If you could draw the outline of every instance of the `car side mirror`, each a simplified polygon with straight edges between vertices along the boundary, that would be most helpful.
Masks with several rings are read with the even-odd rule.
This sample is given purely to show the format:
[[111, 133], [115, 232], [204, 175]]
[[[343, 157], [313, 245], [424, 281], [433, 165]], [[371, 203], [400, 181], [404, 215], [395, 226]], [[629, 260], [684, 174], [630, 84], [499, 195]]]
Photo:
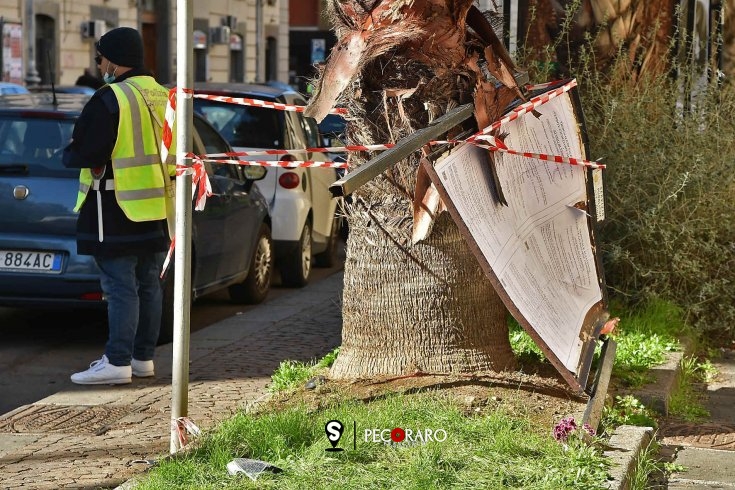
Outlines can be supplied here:
[[252, 165], [243, 166], [243, 173], [246, 178], [253, 181], [262, 180], [265, 176], [267, 172], [266, 168], [262, 166]]

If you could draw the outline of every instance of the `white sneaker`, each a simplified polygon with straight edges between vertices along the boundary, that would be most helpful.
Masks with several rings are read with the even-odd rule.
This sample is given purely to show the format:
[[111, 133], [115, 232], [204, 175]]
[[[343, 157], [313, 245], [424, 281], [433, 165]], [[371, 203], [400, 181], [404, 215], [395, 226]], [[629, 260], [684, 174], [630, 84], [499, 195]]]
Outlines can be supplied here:
[[132, 375], [138, 377], [151, 377], [155, 375], [154, 368], [154, 364], [153, 360], [141, 361], [133, 358], [131, 362]]
[[110, 384], [124, 384], [131, 383], [131, 366], [117, 366], [110, 364], [105, 354], [101, 359], [92, 362], [88, 370], [71, 375], [71, 381], [77, 384], [89, 385]]

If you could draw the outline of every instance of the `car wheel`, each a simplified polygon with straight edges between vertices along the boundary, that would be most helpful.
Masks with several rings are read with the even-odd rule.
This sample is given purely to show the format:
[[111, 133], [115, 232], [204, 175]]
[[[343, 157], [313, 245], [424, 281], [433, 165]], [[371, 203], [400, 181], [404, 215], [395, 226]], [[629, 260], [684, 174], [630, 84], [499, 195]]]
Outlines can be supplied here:
[[251, 265], [248, 275], [244, 281], [238, 284], [232, 285], [228, 289], [231, 300], [236, 303], [245, 304], [255, 304], [263, 302], [267, 296], [270, 288], [273, 270], [273, 248], [270, 228], [267, 224], [263, 223], [260, 228], [256, 247], [251, 261]]
[[162, 304], [162, 310], [161, 325], [157, 344], [161, 345], [169, 343], [173, 341], [173, 327], [174, 321], [173, 317], [174, 305], [174, 281], [173, 266], [171, 265], [171, 269], [169, 274], [167, 274], [161, 285], [163, 297]]
[[332, 228], [327, 247], [324, 252], [315, 255], [315, 265], [319, 267], [331, 267], [337, 264], [338, 260], [339, 241], [340, 241], [342, 222], [342, 218], [335, 216], [332, 224]]
[[281, 258], [279, 267], [281, 275], [282, 284], [287, 287], [304, 287], [308, 282], [311, 269], [311, 253], [312, 247], [311, 226], [308, 219], [303, 227], [301, 235], [297, 245], [297, 249], [292, 253], [286, 254]]

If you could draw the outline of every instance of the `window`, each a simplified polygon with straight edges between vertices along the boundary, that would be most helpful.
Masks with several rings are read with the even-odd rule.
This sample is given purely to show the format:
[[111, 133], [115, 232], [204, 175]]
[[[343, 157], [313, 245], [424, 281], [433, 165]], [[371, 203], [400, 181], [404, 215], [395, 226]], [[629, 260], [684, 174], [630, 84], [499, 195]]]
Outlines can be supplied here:
[[[317, 124], [314, 118], [302, 116], [299, 119], [307, 140], [308, 147], [312, 148], [321, 146], [319, 139], [319, 132]], [[297, 105], [306, 105], [306, 102], [300, 99], [295, 99], [294, 103]]]
[[55, 23], [54, 19], [46, 15], [35, 15], [36, 25], [36, 65], [41, 85], [48, 85], [56, 81], [55, 78], [57, 76], [56, 69]]
[[[203, 150], [207, 154], [225, 153], [231, 151], [224, 139], [212, 127], [208, 125], [200, 118], [194, 117], [193, 121], [195, 130], [204, 146]], [[238, 178], [238, 174], [237, 170], [234, 166], [225, 164], [212, 163], [213, 171], [215, 175]]]
[[70, 140], [73, 129], [74, 120], [67, 120], [28, 118], [0, 118], [0, 166], [15, 165], [26, 165], [29, 173], [35, 176], [58, 177], [77, 177], [79, 173], [78, 169], [68, 169], [62, 165], [62, 157], [63, 149]]
[[244, 68], [244, 61], [243, 38], [237, 34], [232, 34], [230, 37], [230, 82], [243, 82], [245, 77]]
[[246, 106], [195, 99], [194, 104], [194, 110], [200, 114], [217, 129], [224, 138], [234, 147], [260, 148], [267, 149], [280, 149], [284, 147], [282, 138], [283, 112], [267, 108]]

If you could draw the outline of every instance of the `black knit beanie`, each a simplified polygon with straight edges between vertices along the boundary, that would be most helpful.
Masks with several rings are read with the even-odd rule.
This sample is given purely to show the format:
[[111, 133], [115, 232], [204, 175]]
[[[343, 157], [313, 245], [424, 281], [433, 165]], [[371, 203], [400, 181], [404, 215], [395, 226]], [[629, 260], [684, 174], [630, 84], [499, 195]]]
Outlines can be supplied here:
[[135, 68], [144, 66], [144, 59], [142, 38], [136, 29], [128, 27], [118, 27], [107, 32], [100, 38], [96, 45], [98, 52], [106, 58], [112, 63], [119, 66]]

